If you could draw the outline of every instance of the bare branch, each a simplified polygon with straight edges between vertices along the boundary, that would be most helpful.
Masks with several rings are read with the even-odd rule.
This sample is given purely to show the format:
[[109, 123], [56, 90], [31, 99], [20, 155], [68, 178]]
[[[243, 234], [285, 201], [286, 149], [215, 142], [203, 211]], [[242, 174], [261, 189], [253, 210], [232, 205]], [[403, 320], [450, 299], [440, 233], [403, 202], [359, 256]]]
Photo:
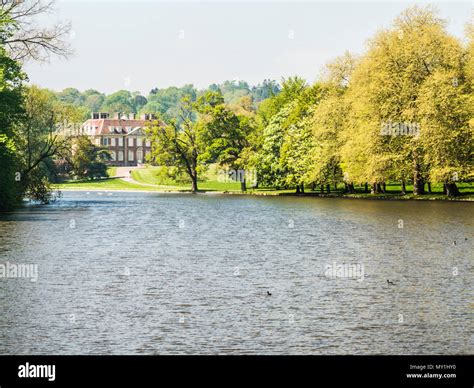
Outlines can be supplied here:
[[53, 12], [54, 10], [54, 0], [47, 1], [39, 0], [22, 1], [18, 0], [1, 0], [0, 7], [0, 14], [7, 17], [13, 21], [14, 30], [12, 36], [8, 37], [3, 41], [13, 59], [24, 61], [31, 60], [42, 62], [47, 61], [54, 55], [66, 58], [72, 54], [68, 40], [71, 31], [71, 27], [70, 23], [59, 23], [50, 28], [44, 28], [37, 25], [34, 20], [36, 16]]

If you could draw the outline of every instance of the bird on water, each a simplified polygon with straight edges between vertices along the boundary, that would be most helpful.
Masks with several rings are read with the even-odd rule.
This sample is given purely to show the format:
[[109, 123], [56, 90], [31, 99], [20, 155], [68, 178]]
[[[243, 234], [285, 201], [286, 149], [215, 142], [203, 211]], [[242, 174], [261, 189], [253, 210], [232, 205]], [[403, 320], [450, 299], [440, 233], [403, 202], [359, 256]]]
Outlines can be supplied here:
[[271, 296], [272, 294], [272, 292], [271, 294], [268, 290], [267, 292], [267, 296]]
[[388, 279], [387, 278], [387, 283], [390, 285], [395, 285], [395, 283], [391, 281]]

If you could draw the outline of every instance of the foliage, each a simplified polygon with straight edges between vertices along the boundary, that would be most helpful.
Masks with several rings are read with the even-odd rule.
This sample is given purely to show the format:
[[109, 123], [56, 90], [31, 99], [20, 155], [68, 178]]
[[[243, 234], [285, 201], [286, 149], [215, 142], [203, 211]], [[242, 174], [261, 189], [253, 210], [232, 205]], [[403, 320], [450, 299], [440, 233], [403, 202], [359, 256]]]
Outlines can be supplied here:
[[94, 145], [87, 136], [79, 136], [71, 140], [70, 154], [66, 157], [70, 166], [70, 173], [80, 179], [94, 179], [108, 176], [105, 161], [110, 159], [110, 155], [104, 150]]

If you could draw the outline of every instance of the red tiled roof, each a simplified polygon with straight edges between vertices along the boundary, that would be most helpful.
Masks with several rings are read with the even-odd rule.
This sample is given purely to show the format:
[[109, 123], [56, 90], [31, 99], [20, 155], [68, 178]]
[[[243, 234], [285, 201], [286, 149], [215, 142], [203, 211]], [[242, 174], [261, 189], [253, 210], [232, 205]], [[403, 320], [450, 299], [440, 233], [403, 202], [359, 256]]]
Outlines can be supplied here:
[[[83, 125], [84, 132], [90, 135], [122, 134], [125, 134], [125, 128], [130, 126], [132, 130], [136, 128], [144, 128], [147, 124], [152, 122], [148, 120], [142, 120], [136, 119], [132, 120], [126, 119], [88, 119]], [[122, 128], [122, 132], [114, 131], [110, 131], [109, 127]], [[94, 128], [90, 133], [87, 129], [90, 125]]]

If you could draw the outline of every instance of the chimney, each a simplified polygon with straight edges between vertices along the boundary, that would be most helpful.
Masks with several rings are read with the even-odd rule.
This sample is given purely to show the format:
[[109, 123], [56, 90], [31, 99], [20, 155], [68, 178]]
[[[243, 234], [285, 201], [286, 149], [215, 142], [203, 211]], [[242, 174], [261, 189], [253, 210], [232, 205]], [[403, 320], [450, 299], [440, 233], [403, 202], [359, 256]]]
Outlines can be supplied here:
[[135, 118], [135, 113], [129, 113], [129, 120], [134, 120]]
[[117, 120], [118, 119], [120, 119], [121, 114], [119, 113], [121, 112], [114, 112], [114, 116], [113, 118]]
[[91, 114], [91, 118], [94, 119], [99, 119], [99, 114], [98, 112], [94, 112]]
[[156, 115], [154, 114], [150, 114], [149, 117], [150, 120], [156, 120]]
[[109, 113], [102, 112], [98, 115], [100, 115], [100, 119], [107, 119], [109, 117]]

